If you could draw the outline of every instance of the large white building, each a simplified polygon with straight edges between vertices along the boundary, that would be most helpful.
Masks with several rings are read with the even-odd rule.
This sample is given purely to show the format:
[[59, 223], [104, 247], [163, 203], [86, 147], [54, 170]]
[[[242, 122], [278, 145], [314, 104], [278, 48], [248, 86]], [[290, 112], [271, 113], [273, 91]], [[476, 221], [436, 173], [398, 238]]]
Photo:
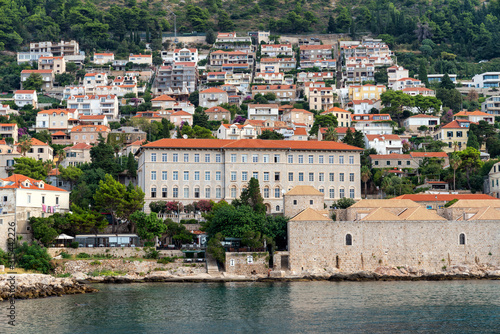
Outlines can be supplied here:
[[186, 205], [202, 199], [218, 201], [223, 200], [230, 201], [239, 197], [252, 177], [258, 179], [261, 191], [268, 213], [283, 213], [283, 194], [298, 185], [311, 185], [325, 194], [325, 202], [329, 205], [340, 198], [347, 197], [355, 199], [361, 199], [360, 156], [362, 149], [341, 143], [329, 141], [283, 141], [248, 139], [235, 140], [173, 139], [162, 139], [157, 141], [143, 145], [137, 153], [139, 159], [138, 174], [138, 184], [145, 192], [145, 210], [149, 212], [149, 203], [153, 201], [179, 201]]
[[68, 98], [67, 106], [71, 109], [77, 109], [79, 115], [104, 115], [110, 120], [114, 119], [118, 119], [118, 113], [119, 109], [117, 96], [113, 95], [75, 95]]
[[500, 87], [500, 72], [486, 72], [484, 73], [475, 75], [472, 79], [473, 87], [478, 88]]
[[500, 163], [495, 163], [492, 167], [490, 171], [488, 176], [489, 176], [488, 180], [489, 184], [489, 195], [498, 198], [500, 198]]

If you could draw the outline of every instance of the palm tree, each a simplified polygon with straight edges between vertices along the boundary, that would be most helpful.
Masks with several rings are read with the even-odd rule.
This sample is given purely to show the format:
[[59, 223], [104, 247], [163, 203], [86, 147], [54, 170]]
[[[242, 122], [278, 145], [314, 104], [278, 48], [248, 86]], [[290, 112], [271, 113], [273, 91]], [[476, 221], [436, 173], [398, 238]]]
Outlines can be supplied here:
[[456, 185], [455, 181], [456, 171], [459, 167], [461, 165], [462, 161], [456, 154], [452, 154], [450, 160], [450, 165], [454, 172], [454, 191], [456, 191]]
[[19, 142], [18, 144], [18, 148], [19, 148], [22, 155], [25, 156], [26, 156], [26, 154], [30, 149], [32, 145], [31, 140], [31, 139], [26, 136], [23, 136]]
[[363, 166], [361, 169], [361, 179], [363, 183], [364, 181], [365, 187], [365, 200], [367, 197], [367, 183], [371, 178], [372, 175], [370, 170], [368, 166]]
[[338, 134], [336, 130], [333, 126], [331, 126], [326, 130], [323, 141], [324, 140], [327, 141], [337, 141], [338, 139]]
[[455, 153], [457, 151], [458, 145], [458, 141], [454, 141], [453, 143], [454, 151]]
[[56, 175], [58, 179], [57, 181], [59, 181], [59, 167], [61, 163], [65, 158], [66, 156], [66, 151], [65, 153], [64, 149], [60, 148], [55, 152], [55, 156], [57, 156], [56, 169]]

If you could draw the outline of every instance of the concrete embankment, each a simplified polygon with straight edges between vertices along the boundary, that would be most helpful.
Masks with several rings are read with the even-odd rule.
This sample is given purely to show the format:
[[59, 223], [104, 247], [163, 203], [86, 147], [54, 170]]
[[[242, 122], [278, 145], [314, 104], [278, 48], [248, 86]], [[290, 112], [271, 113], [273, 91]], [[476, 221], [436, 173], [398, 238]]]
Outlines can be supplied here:
[[0, 277], [0, 301], [4, 301], [7, 300], [13, 296], [16, 299], [25, 299], [40, 298], [52, 296], [60, 296], [70, 294], [76, 294], [97, 292], [97, 289], [91, 287], [80, 283], [73, 278], [57, 278], [50, 275], [36, 274], [22, 274], [18, 275], [2, 274]]

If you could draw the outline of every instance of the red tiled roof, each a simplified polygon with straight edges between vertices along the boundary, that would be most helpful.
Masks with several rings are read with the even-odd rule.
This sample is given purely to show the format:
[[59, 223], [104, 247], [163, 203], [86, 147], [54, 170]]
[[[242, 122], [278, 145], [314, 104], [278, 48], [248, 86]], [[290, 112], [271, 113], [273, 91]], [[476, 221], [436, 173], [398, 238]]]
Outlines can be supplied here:
[[431, 118], [438, 119], [440, 118], [436, 116], [421, 114], [417, 114], [419, 115], [415, 115], [408, 118]]
[[66, 135], [65, 133], [61, 131], [58, 131], [54, 133], [50, 136], [66, 136]]
[[155, 98], [151, 101], [176, 101], [175, 99], [168, 95], [162, 95], [160, 96]]
[[402, 90], [403, 92], [410, 91], [433, 91], [433, 90], [428, 88], [422, 87], [407, 87]]
[[471, 112], [464, 110], [461, 111], [453, 115], [454, 117], [459, 116], [487, 116], [492, 117], [492, 115], [487, 113], [482, 112], [478, 110], [477, 110]]
[[90, 149], [94, 146], [89, 145], [85, 143], [80, 143], [73, 145], [74, 146], [64, 148], [64, 150], [72, 150], [70, 149], [81, 150]]
[[54, 114], [52, 113], [61, 114], [67, 114], [71, 111], [75, 111], [77, 109], [71, 109], [73, 110], [67, 109], [51, 109], [47, 110], [43, 110], [37, 113], [40, 114]]
[[300, 48], [301, 52], [303, 50], [322, 50], [331, 49], [334, 47], [331, 45], [301, 45]]
[[99, 119], [103, 119], [107, 117], [104, 115], [82, 115], [78, 117], [80, 118], [78, 119], [82, 120]]
[[95, 53], [94, 56], [96, 55], [109, 56], [114, 56], [114, 54], [112, 53]]
[[32, 94], [36, 92], [35, 90], [19, 90], [15, 91], [15, 94]]
[[[44, 188], [40, 188], [34, 184], [42, 181], [36, 180], [20, 174], [14, 174], [8, 178], [4, 178], [1, 180], [5, 181], [9, 181], [14, 183], [0, 187], [1, 188], [19, 188], [36, 190], [47, 191], [57, 191], [66, 192], [66, 190], [59, 188], [56, 187], [46, 183], [44, 183]], [[30, 182], [30, 186], [26, 187], [23, 182], [27, 180], [31, 181]]]
[[307, 134], [307, 132], [305, 128], [296, 128], [294, 132], [294, 135], [306, 136]]
[[37, 73], [42, 74], [53, 73], [53, 70], [22, 70], [21, 74], [22, 73]]
[[172, 114], [170, 115], [172, 116], [192, 116], [191, 114], [182, 110], [176, 112]]
[[327, 114], [333, 112], [338, 112], [349, 113], [350, 115], [350, 112], [344, 109], [337, 107], [333, 107], [329, 109], [328, 110], [321, 113], [322, 114]]
[[35, 138], [31, 138], [31, 145], [34, 146], [48, 146], [48, 144], [39, 140]]
[[206, 110], [205, 109], [205, 113], [229, 113], [231, 112], [221, 107], [217, 106], [213, 107], [212, 107]]
[[369, 156], [373, 161], [373, 159], [377, 160], [381, 159], [388, 160], [410, 159], [412, 157], [408, 154], [399, 154], [394, 153], [390, 154], [384, 154], [386, 155], [378, 154], [373, 154]]
[[421, 158], [425, 157], [434, 158], [448, 158], [448, 155], [444, 152], [410, 152], [410, 155], [414, 158]]
[[212, 88], [209, 88], [200, 92], [201, 93], [226, 93], [225, 91], [214, 87], [210, 87]]
[[463, 200], [490, 200], [497, 199], [493, 197], [486, 194], [407, 194], [392, 198], [393, 199], [409, 199], [416, 202], [425, 202], [440, 201], [444, 201], [448, 202], [454, 199]]
[[105, 131], [109, 130], [109, 127], [102, 125], [80, 125], [73, 127], [71, 130], [71, 132], [82, 132], [83, 128], [92, 128], [96, 129], [94, 131], [100, 132], [101, 131]]
[[463, 127], [459, 125], [462, 123], [469, 123], [469, 125], [474, 122], [472, 122], [465, 120], [455, 120], [451, 122], [441, 127], [443, 128], [440, 129], [446, 129], [450, 128], [457, 129], [467, 129], [470, 127]]

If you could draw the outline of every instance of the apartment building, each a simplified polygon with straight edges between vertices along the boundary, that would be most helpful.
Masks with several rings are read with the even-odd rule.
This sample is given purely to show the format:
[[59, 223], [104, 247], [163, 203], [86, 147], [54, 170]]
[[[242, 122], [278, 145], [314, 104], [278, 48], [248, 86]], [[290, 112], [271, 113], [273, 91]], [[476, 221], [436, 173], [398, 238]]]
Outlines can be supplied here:
[[17, 142], [19, 137], [18, 134], [18, 127], [17, 123], [0, 123], [0, 138], [4, 139], [7, 138], [13, 138], [14, 142]]
[[463, 110], [453, 115], [453, 119], [456, 120], [467, 120], [474, 123], [477, 123], [481, 121], [484, 121], [492, 125], [494, 125], [495, 121], [495, 117], [490, 114], [482, 112], [478, 110], [470, 112], [466, 110]]
[[65, 41], [61, 40], [60, 42], [52, 42], [48, 41], [44, 42], [38, 42], [30, 43], [30, 53], [50, 53], [54, 56], [58, 57], [59, 56], [63, 56], [80, 55], [79, 47], [79, 43], [74, 40], [69, 41]]
[[252, 88], [252, 97], [255, 97], [255, 95], [260, 94], [264, 95], [267, 93], [274, 93], [276, 97], [276, 101], [281, 101], [279, 102], [288, 101], [295, 101], [297, 97], [296, 85], [253, 85]]
[[297, 81], [298, 83], [311, 82], [315, 82], [319, 81], [324, 82], [328, 81], [335, 80], [336, 76], [335, 77], [335, 72], [299, 72], [297, 75]]
[[283, 213], [283, 194], [295, 186], [305, 184], [313, 186], [325, 195], [325, 204], [330, 205], [334, 201], [344, 197], [360, 199], [361, 195], [360, 166], [360, 155], [362, 149], [336, 142], [278, 141], [251, 139], [229, 140], [171, 139], [161, 140], [143, 145], [137, 153], [139, 159], [138, 184], [146, 192], [144, 209], [149, 212], [149, 202], [158, 200], [179, 201], [186, 205], [201, 199], [218, 201], [223, 200], [230, 201], [239, 197], [252, 177], [259, 180], [261, 191], [268, 213]]
[[396, 80], [393, 84], [392, 89], [395, 90], [402, 90], [406, 88], [410, 88], [423, 87], [425, 88], [425, 86], [420, 80], [412, 78], [406, 77], [408, 78], [403, 78]]
[[227, 72], [223, 71], [218, 71], [220, 72], [208, 72], [206, 76], [206, 82], [212, 84], [224, 84], [226, 79]]
[[107, 86], [109, 81], [106, 73], [86, 73], [83, 80], [83, 85], [86, 87]]
[[135, 64], [141, 64], [152, 65], [152, 55], [134, 54], [130, 54], [128, 58], [128, 61]]
[[408, 154], [398, 154], [394, 153], [388, 154], [382, 154], [370, 155], [369, 157], [372, 163], [372, 168], [396, 168], [400, 169], [405, 168], [409, 168], [413, 169], [418, 168], [425, 158], [432, 158], [439, 159], [443, 167], [449, 164], [448, 155], [444, 152], [411, 152]]
[[392, 127], [394, 123], [391, 118], [390, 114], [365, 114], [361, 115], [355, 114], [352, 116], [353, 124], [357, 130], [361, 131], [366, 134], [382, 135], [389, 134], [393, 134], [393, 127]]
[[349, 100], [379, 100], [382, 93], [386, 92], [386, 88], [385, 85], [380, 85], [367, 84], [363, 85], [350, 85], [348, 88]]
[[257, 132], [255, 128], [251, 125], [247, 124], [247, 125], [238, 124], [237, 122], [233, 124], [221, 124], [217, 131], [217, 139], [229, 139], [233, 140], [244, 139], [257, 139]]
[[208, 108], [215, 107], [221, 104], [228, 103], [228, 96], [227, 92], [218, 88], [213, 87], [199, 92], [199, 105]]
[[[31, 145], [30, 149], [26, 152], [24, 156], [30, 158], [41, 161], [53, 160], [53, 151], [52, 147], [45, 143], [35, 138], [30, 138]], [[20, 152], [20, 148], [15, 145], [16, 149]]]
[[388, 85], [389, 89], [393, 89], [393, 86], [396, 81], [403, 78], [408, 78], [409, 76], [409, 71], [402, 66], [398, 66], [396, 65], [387, 68], [388, 81]]
[[487, 97], [485, 101], [481, 104], [481, 111], [489, 114], [496, 115], [500, 115], [500, 96], [489, 96], [491, 97]]
[[173, 55], [173, 61], [176, 62], [191, 62], [198, 63], [198, 50], [195, 48], [179, 48], [174, 50]]
[[261, 51], [261, 55], [264, 56], [272, 58], [279, 56], [282, 56], [293, 57], [294, 55], [292, 44], [262, 44], [261, 46], [260, 44]]
[[275, 121], [279, 120], [279, 106], [276, 104], [248, 104], [248, 120], [270, 120]]
[[429, 131], [434, 131], [435, 128], [439, 127], [440, 123], [440, 118], [436, 116], [422, 114], [418, 114], [408, 118], [403, 121], [403, 126], [408, 130], [412, 132], [417, 132], [419, 127], [423, 126], [427, 127]]
[[176, 62], [168, 66], [162, 66], [158, 69], [154, 87], [157, 94], [165, 94], [168, 90], [179, 91], [187, 90], [188, 94], [197, 90], [198, 78], [199, 78], [197, 66], [197, 63], [193, 62]]
[[315, 67], [320, 69], [321, 70], [336, 70], [337, 65], [337, 61], [334, 59], [305, 59], [300, 61], [300, 67], [304, 69], [310, 68], [314, 68]]
[[[440, 83], [445, 75], [446, 74], [428, 74], [427, 77], [429, 84], [433, 84]], [[448, 76], [453, 83], [456, 83], [457, 79], [457, 75], [455, 74], [448, 74]]]
[[21, 157], [21, 153], [15, 148], [7, 144], [5, 140], [1, 139], [0, 142], [0, 178], [4, 178], [8, 177], [9, 172], [13, 170], [15, 162], [13, 158], [17, 158]]
[[250, 36], [242, 36], [238, 37], [235, 32], [229, 32], [227, 33], [223, 32], [219, 32], [215, 41], [214, 46], [215, 49], [234, 50], [241, 51], [252, 51], [252, 40]]
[[380, 135], [371, 135], [367, 134], [365, 137], [365, 147], [369, 148], [373, 148], [378, 152], [376, 153], [384, 155], [393, 153], [402, 154], [403, 152], [403, 148], [401, 136], [392, 134]]
[[55, 78], [54, 71], [52, 70], [22, 70], [21, 73], [21, 86], [23, 86], [23, 82], [24, 82], [33, 74], [37, 74], [41, 76], [43, 82], [42, 86], [42, 90], [49, 90], [53, 88], [53, 86]]
[[60, 165], [64, 167], [73, 166], [78, 166], [85, 163], [90, 163], [91, 161], [90, 151], [92, 147], [91, 145], [84, 143], [79, 143], [69, 147], [65, 147], [64, 150], [66, 153], [66, 157], [62, 161]]
[[54, 55], [50, 52], [17, 52], [17, 62], [18, 64], [22, 64], [27, 62], [32, 63], [37, 63], [39, 58], [42, 57], [51, 57]]
[[473, 87], [478, 88], [500, 87], [500, 72], [486, 72], [484, 73], [475, 75], [472, 79], [472, 83]]
[[337, 119], [339, 128], [340, 127], [350, 127], [352, 122], [351, 112], [338, 107], [333, 107], [321, 113], [321, 115], [329, 114], [333, 114]]
[[286, 72], [292, 70], [296, 68], [296, 62], [295, 58], [261, 58], [260, 63], [260, 67], [259, 69], [261, 73], [267, 73]]
[[394, 54], [390, 50], [388, 46], [380, 40], [375, 40], [371, 41], [365, 40], [365, 41], [348, 44], [341, 45], [341, 50], [342, 54], [346, 57], [371, 57], [369, 56], [378, 57], [390, 57]]
[[217, 107], [212, 107], [204, 111], [209, 116], [209, 121], [219, 121], [226, 120], [230, 122], [231, 120], [231, 112], [228, 110], [219, 106], [215, 106]]
[[274, 72], [272, 73], [255, 73], [254, 79], [254, 83], [257, 84], [267, 84], [274, 85], [289, 84], [293, 84], [293, 79], [286, 83], [285, 78], [285, 74], [283, 73], [278, 72]]
[[114, 55], [114, 53], [94, 53], [93, 59], [93, 63], [102, 65], [104, 64], [111, 63], [115, 60]]
[[465, 148], [468, 140], [468, 133], [471, 122], [467, 120], [455, 120], [435, 130], [433, 136], [435, 140], [439, 140], [443, 142], [447, 145], [442, 149], [448, 153], [453, 152], [456, 150], [460, 151]]
[[374, 64], [370, 63], [368, 58], [364, 57], [360, 57], [356, 58], [355, 57], [351, 57], [346, 60], [345, 74], [345, 78], [346, 82], [351, 83], [351, 82], [356, 83], [362, 83], [366, 81], [374, 81], [375, 68]]
[[77, 109], [51, 109], [47, 110], [43, 110], [37, 113], [36, 120], [36, 132], [40, 132], [46, 130], [52, 133], [59, 131], [68, 132], [71, 128], [79, 123], [79, 117]]
[[32, 105], [36, 110], [38, 107], [38, 101], [37, 94], [36, 90], [18, 90], [14, 92], [14, 103], [20, 108], [21, 108], [27, 105]]
[[70, 134], [71, 138], [71, 142], [74, 144], [83, 143], [88, 144], [92, 144], [97, 143], [100, 135], [105, 139], [107, 139], [108, 135], [111, 131], [109, 127], [101, 125], [80, 125], [72, 128]]
[[488, 192], [490, 196], [497, 198], [500, 198], [500, 162], [496, 162], [492, 167], [488, 175], [489, 192]]
[[371, 113], [372, 109], [380, 110], [382, 107], [381, 100], [373, 100], [368, 99], [364, 100], [355, 100], [351, 101], [347, 104], [350, 109], [352, 109], [354, 114], [367, 114]]
[[117, 97], [114, 95], [75, 95], [68, 98], [67, 106], [71, 109], [77, 109], [79, 115], [105, 115], [109, 120], [113, 120], [118, 119], [118, 112], [119, 110]]
[[308, 97], [309, 105], [310, 110], [326, 110], [332, 108], [337, 95], [333, 87], [324, 87], [316, 88], [310, 88]]
[[8, 120], [10, 117], [10, 115], [18, 115], [19, 113], [17, 110], [13, 109], [10, 108], [10, 105], [6, 104], [4, 105], [0, 103], [0, 116], [3, 116], [7, 118]]
[[409, 95], [414, 96], [418, 95], [427, 96], [435, 96], [435, 91], [431, 89], [424, 87], [408, 87], [402, 89], [403, 93]]
[[281, 120], [289, 124], [296, 123], [300, 123], [305, 124], [307, 128], [311, 128], [314, 123], [314, 115], [313, 113], [303, 109], [299, 109], [293, 108], [293, 109], [285, 111], [282, 115]]
[[333, 45], [302, 45], [299, 47], [300, 51], [300, 58], [302, 64], [302, 60], [326, 59], [333, 59]]
[[38, 59], [38, 69], [41, 70], [51, 70], [56, 74], [61, 74], [66, 72], [66, 60], [61, 56], [57, 57], [53, 56], [54, 57], [49, 57], [43, 56]]
[[78, 119], [81, 125], [103, 125], [108, 126], [109, 123], [107, 118], [103, 115], [79, 115]]
[[181, 110], [180, 110], [169, 114], [169, 121], [175, 125], [175, 126], [179, 126], [183, 124], [184, 123], [189, 124], [191, 127], [193, 124], [193, 114], [191, 114], [185, 111]]
[[241, 70], [249, 69], [253, 65], [254, 55], [253, 53], [244, 51], [230, 51], [216, 50], [218, 51], [211, 52], [209, 58], [210, 62], [209, 63], [210, 67], [216, 70], [226, 71]]

